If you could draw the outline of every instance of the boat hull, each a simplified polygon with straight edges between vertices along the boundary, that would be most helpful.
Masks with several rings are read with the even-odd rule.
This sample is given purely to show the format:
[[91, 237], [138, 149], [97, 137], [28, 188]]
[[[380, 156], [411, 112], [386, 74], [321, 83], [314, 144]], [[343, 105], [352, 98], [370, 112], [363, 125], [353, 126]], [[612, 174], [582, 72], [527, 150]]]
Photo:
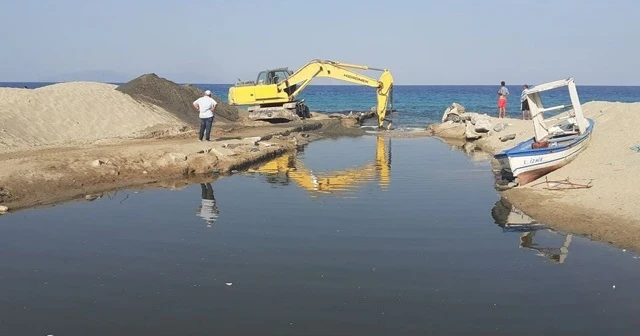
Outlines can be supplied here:
[[589, 126], [583, 135], [554, 139], [550, 141], [549, 147], [533, 149], [531, 146], [534, 140], [533, 138], [524, 141], [494, 156], [494, 157], [500, 164], [504, 176], [515, 179], [518, 185], [525, 185], [543, 176], [564, 166], [573, 160], [581, 152], [586, 148], [589, 142], [594, 124], [593, 120], [589, 119]]

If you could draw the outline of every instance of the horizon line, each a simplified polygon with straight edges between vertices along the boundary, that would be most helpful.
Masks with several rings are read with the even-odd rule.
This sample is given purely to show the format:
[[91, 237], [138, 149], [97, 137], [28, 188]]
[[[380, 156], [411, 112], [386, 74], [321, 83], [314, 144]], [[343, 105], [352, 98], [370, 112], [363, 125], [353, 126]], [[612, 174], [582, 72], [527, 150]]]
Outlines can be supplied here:
[[[48, 84], [54, 84], [76, 82], [90, 82], [110, 84], [124, 84], [130, 82], [110, 81], [82, 80], [71, 80], [67, 81], [0, 81], [0, 84], [13, 83], [25, 83]], [[394, 86], [499, 86], [499, 82], [498, 84], [394, 84]], [[577, 86], [589, 86], [612, 87], [640, 87], [640, 84], [624, 85], [626, 84], [581, 84]], [[173, 82], [180, 85], [192, 84], [190, 85], [226, 85], [233, 86], [235, 83], [208, 83], [186, 82]], [[362, 85], [347, 83], [349, 84], [310, 84], [307, 86], [362, 86]], [[514, 84], [507, 84], [507, 86], [512, 85], [523, 85], [527, 83], [518, 83]]]

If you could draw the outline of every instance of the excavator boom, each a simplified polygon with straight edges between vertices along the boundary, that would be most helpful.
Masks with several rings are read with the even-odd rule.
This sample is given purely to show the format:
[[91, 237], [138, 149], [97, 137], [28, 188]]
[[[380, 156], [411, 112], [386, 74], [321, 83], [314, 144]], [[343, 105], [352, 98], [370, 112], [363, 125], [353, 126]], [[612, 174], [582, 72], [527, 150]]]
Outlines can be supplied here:
[[[229, 102], [233, 105], [243, 105], [258, 104], [266, 111], [281, 108], [297, 109], [298, 103], [297, 97], [311, 82], [315, 78], [320, 77], [331, 78], [355, 84], [376, 88], [377, 96], [376, 112], [378, 117], [378, 126], [382, 129], [385, 121], [389, 123], [387, 128], [391, 128], [391, 121], [387, 117], [388, 112], [392, 110], [393, 102], [392, 98], [393, 88], [393, 78], [388, 69], [373, 68], [368, 66], [320, 60], [313, 60], [291, 74], [287, 74], [286, 78], [278, 78], [274, 77], [266, 84], [255, 83], [255, 85], [248, 85], [244, 83], [230, 88], [229, 95]], [[382, 71], [380, 79], [374, 79], [356, 72], [351, 69]], [[252, 111], [261, 111], [256, 108]]]

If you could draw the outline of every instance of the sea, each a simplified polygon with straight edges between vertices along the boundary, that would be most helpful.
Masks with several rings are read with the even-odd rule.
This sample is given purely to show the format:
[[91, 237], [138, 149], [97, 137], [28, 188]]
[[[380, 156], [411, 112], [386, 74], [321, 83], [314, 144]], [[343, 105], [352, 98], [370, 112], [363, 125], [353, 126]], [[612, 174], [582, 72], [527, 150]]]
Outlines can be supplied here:
[[[498, 85], [394, 85], [393, 111], [391, 118], [395, 127], [424, 127], [431, 123], [439, 122], [445, 109], [455, 102], [464, 106], [467, 110], [497, 116], [497, 97]], [[376, 105], [376, 91], [368, 87], [352, 85], [309, 85], [298, 98], [305, 100], [311, 111], [327, 113], [341, 113], [369, 111]], [[578, 92], [582, 103], [593, 101], [632, 102], [640, 101], [640, 86], [594, 86], [578, 85]], [[520, 96], [523, 84], [507, 85], [511, 93], [508, 98], [507, 117], [520, 117]], [[554, 106], [570, 103], [567, 90], [546, 91], [542, 97], [544, 106]], [[228, 90], [233, 84], [193, 84], [202, 89], [209, 89], [219, 98], [226, 102]], [[0, 87], [36, 88], [55, 83], [11, 82], [2, 82]], [[122, 83], [110, 83], [118, 85]]]

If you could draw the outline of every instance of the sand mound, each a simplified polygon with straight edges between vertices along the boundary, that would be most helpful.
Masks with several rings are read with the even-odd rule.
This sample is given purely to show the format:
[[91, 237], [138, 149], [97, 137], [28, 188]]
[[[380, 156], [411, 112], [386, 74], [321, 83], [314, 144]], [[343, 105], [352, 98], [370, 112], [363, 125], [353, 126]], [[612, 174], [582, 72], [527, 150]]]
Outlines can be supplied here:
[[[117, 90], [127, 94], [136, 99], [159, 106], [171, 113], [184, 122], [193, 126], [199, 126], [200, 121], [197, 113], [192, 106], [192, 102], [202, 96], [205, 92], [192, 85], [179, 85], [166, 79], [160, 77], [155, 74], [146, 74], [118, 87]], [[212, 97], [221, 104], [216, 108], [217, 121], [231, 122], [240, 120], [238, 109], [227, 104], [217, 97]]]
[[115, 90], [115, 85], [87, 82], [72, 82], [52, 85], [34, 89], [0, 88], [0, 151], [12, 150], [44, 145], [59, 145], [82, 141], [93, 141], [101, 139], [136, 135], [148, 128], [162, 126], [167, 128], [184, 126], [183, 122], [164, 110], [155, 106], [147, 106], [136, 101], [128, 95]]
[[630, 148], [640, 144], [640, 103], [591, 102], [583, 105], [584, 115], [595, 120], [595, 124], [591, 140], [586, 149], [571, 163], [547, 175], [550, 180], [562, 180], [567, 178], [577, 183], [585, 183], [592, 180], [593, 188], [567, 193], [566, 197], [570, 197], [572, 203], [589, 208], [609, 209], [616, 212], [620, 215], [640, 218], [640, 210], [637, 206], [637, 198], [640, 188], [640, 180], [637, 175], [640, 164], [640, 154]]

